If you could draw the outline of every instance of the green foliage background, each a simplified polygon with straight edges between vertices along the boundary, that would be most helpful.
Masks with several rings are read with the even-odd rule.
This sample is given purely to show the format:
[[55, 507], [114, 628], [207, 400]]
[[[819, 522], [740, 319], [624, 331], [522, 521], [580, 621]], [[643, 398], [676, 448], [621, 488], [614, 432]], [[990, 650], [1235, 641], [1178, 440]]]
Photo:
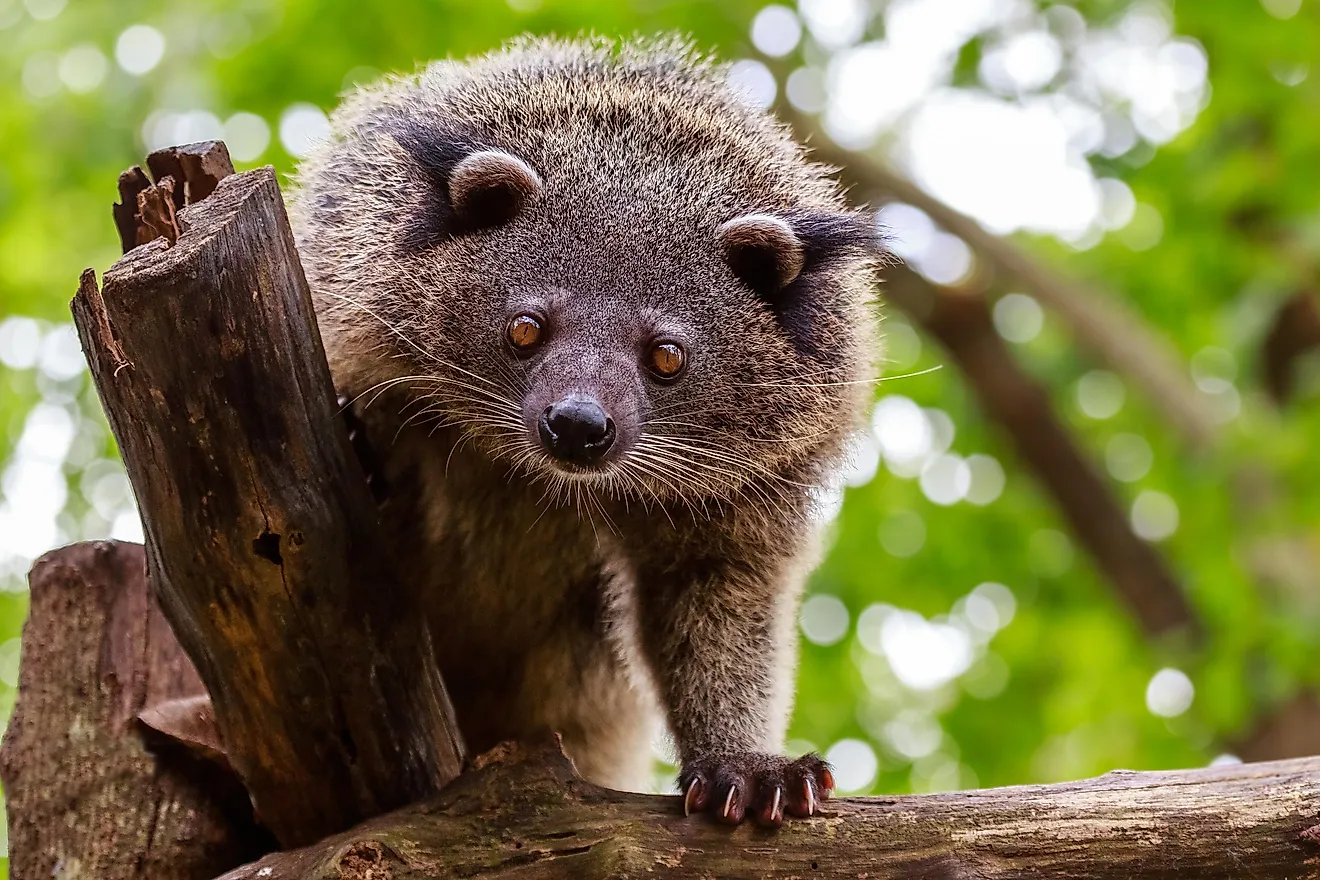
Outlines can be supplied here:
[[[1140, 145], [1121, 157], [1093, 159], [1098, 173], [1119, 177], [1164, 220], [1156, 247], [1134, 251], [1121, 230], [1082, 252], [1045, 239], [1021, 242], [1041, 258], [1122, 298], [1189, 360], [1209, 345], [1232, 353], [1241, 408], [1216, 452], [1191, 455], [1141, 390], [1128, 386], [1120, 412], [1108, 419], [1087, 418], [1077, 404], [1078, 380], [1097, 367], [1052, 314], [1039, 335], [1013, 352], [1051, 391], [1058, 409], [1084, 448], [1100, 462], [1115, 434], [1140, 434], [1154, 450], [1154, 466], [1139, 482], [1113, 484], [1126, 505], [1147, 488], [1170, 494], [1181, 510], [1177, 533], [1160, 544], [1205, 625], [1205, 639], [1148, 642], [994, 425], [986, 422], [953, 365], [879, 388], [945, 411], [957, 427], [954, 451], [994, 455], [1008, 472], [1003, 495], [987, 506], [933, 504], [911, 480], [882, 469], [874, 480], [848, 491], [827, 559], [812, 581], [812, 592], [837, 596], [850, 612], [847, 635], [830, 645], [804, 644], [792, 737], [825, 750], [843, 738], [867, 742], [878, 756], [879, 773], [866, 790], [886, 791], [1054, 780], [1111, 770], [1203, 765], [1248, 734], [1277, 704], [1320, 682], [1320, 573], [1320, 471], [1313, 462], [1320, 431], [1320, 369], [1312, 362], [1291, 405], [1280, 411], [1260, 391], [1260, 350], [1269, 322], [1283, 298], [1315, 285], [1320, 238], [1320, 36], [1320, 3], [1309, 0], [1287, 21], [1269, 14], [1258, 0], [1180, 0], [1172, 9], [1175, 32], [1199, 40], [1209, 59], [1210, 98], [1193, 126], [1159, 149]], [[748, 34], [760, 0], [546, 0], [539, 2], [400, 0], [376, 7], [346, 0], [199, 0], [185, 5], [152, 0], [0, 0], [0, 318], [28, 315], [48, 330], [64, 321], [80, 269], [107, 267], [119, 254], [109, 214], [117, 173], [143, 156], [142, 123], [156, 109], [206, 108], [222, 119], [240, 110], [258, 114], [274, 128], [294, 101], [331, 108], [341, 90], [376, 71], [409, 70], [426, 59], [483, 51], [523, 31], [622, 35], [680, 29], [725, 58], [758, 58]], [[877, 652], [865, 609], [880, 602], [942, 621], [978, 583], [1007, 584], [1017, 603], [1012, 621], [979, 648], [967, 673], [929, 692], [904, 688]], [[80, 413], [78, 440], [63, 465], [70, 487], [58, 541], [106, 534], [87, 471], [102, 474], [114, 450], [88, 379], [0, 366], [0, 472], [16, 447], [32, 408], [43, 400]], [[39, 98], [23, 82], [71, 47], [85, 42], [111, 59], [103, 83], [85, 95], [54, 86]], [[0, 561], [0, 708], [13, 706], [18, 636], [27, 606], [21, 569]], [[160, 66], [138, 78], [113, 63], [116, 37], [134, 23], [149, 23], [166, 35]], [[1145, 688], [1156, 671], [1168, 665], [1186, 671], [1197, 688], [1191, 709], [1169, 720], [1148, 711]], [[900, 512], [919, 515], [927, 535], [920, 553], [900, 558], [882, 549], [880, 531]], [[947, 363], [942, 351], [890, 317], [904, 373]], [[1248, 516], [1232, 487], [1245, 467], [1272, 474], [1280, 496]], [[1130, 4], [1118, 0], [1070, 3], [1097, 27], [1117, 19]], [[963, 47], [954, 82], [973, 87], [981, 37]], [[1289, 577], [1258, 562], [1285, 544], [1303, 553]], [[261, 159], [288, 173], [293, 164], [276, 137]]]

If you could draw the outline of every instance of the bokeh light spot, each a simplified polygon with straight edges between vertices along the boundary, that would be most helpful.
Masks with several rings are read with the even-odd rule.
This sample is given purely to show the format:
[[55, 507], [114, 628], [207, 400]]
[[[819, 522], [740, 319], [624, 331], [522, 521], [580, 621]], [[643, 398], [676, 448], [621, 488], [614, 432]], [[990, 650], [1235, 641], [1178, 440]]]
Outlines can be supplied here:
[[831, 765], [838, 790], [843, 793], [864, 791], [872, 785], [878, 773], [879, 763], [875, 752], [869, 743], [856, 739], [843, 739], [838, 741], [827, 750], [825, 757]]
[[137, 24], [129, 27], [120, 33], [115, 45], [115, 58], [118, 65], [128, 73], [139, 76], [147, 73], [156, 67], [163, 57], [166, 43], [163, 34], [154, 27], [143, 24]]
[[1038, 336], [1044, 326], [1044, 312], [1035, 299], [1027, 295], [1019, 293], [1008, 293], [995, 302], [992, 313], [995, 326], [1000, 336], [1011, 342], [1022, 344], [1029, 342]]
[[933, 458], [922, 470], [919, 477], [919, 483], [924, 495], [933, 503], [943, 506], [948, 506], [964, 499], [971, 486], [971, 471], [966, 461], [958, 455], [946, 453]]
[[245, 162], [254, 161], [262, 155], [269, 145], [271, 136], [270, 128], [263, 118], [255, 114], [247, 112], [239, 112], [228, 118], [223, 124], [225, 141], [234, 160]]
[[1006, 486], [1006, 475], [1003, 467], [995, 457], [984, 454], [973, 454], [966, 459], [971, 481], [964, 500], [975, 505], [982, 506], [990, 504], [999, 498]]
[[774, 102], [777, 92], [777, 85], [774, 76], [764, 64], [756, 60], [744, 59], [733, 63], [728, 70], [728, 81], [731, 88], [753, 106], [760, 109], [766, 109]]
[[796, 14], [786, 6], [773, 4], [763, 8], [753, 19], [751, 34], [753, 44], [762, 54], [776, 58], [785, 56], [796, 48], [801, 38], [802, 26]]
[[49, 21], [59, 16], [66, 6], [67, 0], [24, 0], [24, 5], [33, 19], [40, 21]]
[[303, 158], [310, 154], [315, 147], [330, 137], [330, 126], [327, 116], [320, 108], [308, 103], [296, 103], [287, 108], [280, 117], [279, 134], [280, 141], [286, 152], [296, 158]]
[[1085, 374], [1078, 380], [1076, 388], [1078, 405], [1082, 412], [1091, 419], [1104, 420], [1113, 417], [1122, 409], [1125, 397], [1125, 389], [1121, 379], [1114, 374], [1106, 371], [1094, 370]]
[[1164, 229], [1163, 219], [1157, 208], [1143, 203], [1138, 203], [1134, 209], [1132, 219], [1118, 234], [1121, 241], [1131, 249], [1139, 252], [1148, 250], [1156, 246], [1162, 238]]
[[1302, 0], [1261, 0], [1261, 5], [1269, 15], [1282, 20], [1286, 20], [1295, 16], [1301, 8]]
[[101, 85], [105, 78], [108, 67], [107, 58], [95, 45], [83, 43], [70, 48], [60, 59], [58, 66], [58, 74], [61, 81], [70, 92], [77, 94], [85, 94], [93, 91]]
[[895, 610], [885, 616], [880, 628], [880, 643], [895, 675], [906, 687], [920, 691], [931, 690], [947, 683], [965, 672], [972, 662], [971, 642], [966, 632], [954, 625], [929, 621], [920, 614], [912, 611]]
[[1131, 522], [1133, 530], [1143, 539], [1154, 542], [1162, 541], [1172, 536], [1177, 530], [1179, 523], [1179, 509], [1173, 498], [1165, 493], [1153, 490], [1145, 490], [1139, 494], [1132, 505]]
[[1105, 453], [1106, 469], [1112, 477], [1123, 482], [1136, 482], [1145, 477], [1151, 470], [1153, 463], [1153, 451], [1149, 443], [1139, 435], [1128, 433], [1120, 433], [1112, 437], [1106, 445]]
[[820, 69], [813, 67], [802, 67], [794, 70], [789, 76], [785, 85], [785, 93], [790, 103], [799, 111], [809, 114], [820, 113], [827, 105], [828, 98], [824, 74]]
[[36, 320], [27, 317], [15, 316], [0, 322], [0, 362], [13, 369], [28, 369], [35, 366], [40, 349], [42, 334], [41, 327]]
[[843, 602], [835, 596], [827, 594], [816, 594], [807, 598], [800, 609], [799, 622], [804, 635], [813, 644], [827, 646], [835, 644], [846, 636], [849, 626], [849, 612]]
[[919, 334], [906, 322], [891, 319], [884, 323], [884, 361], [887, 372], [892, 373], [908, 370], [915, 366], [921, 357], [922, 344]]
[[1182, 671], [1172, 668], [1164, 668], [1155, 673], [1148, 684], [1145, 697], [1148, 710], [1157, 716], [1171, 718], [1185, 713], [1191, 706], [1194, 700], [1195, 690], [1190, 678]]

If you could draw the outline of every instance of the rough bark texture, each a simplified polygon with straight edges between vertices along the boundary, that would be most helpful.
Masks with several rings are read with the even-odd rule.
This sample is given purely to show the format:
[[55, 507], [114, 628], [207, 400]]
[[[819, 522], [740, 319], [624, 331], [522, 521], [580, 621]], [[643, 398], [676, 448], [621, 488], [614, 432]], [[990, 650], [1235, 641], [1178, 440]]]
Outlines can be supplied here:
[[88, 272], [73, 305], [75, 322], [143, 515], [150, 575], [160, 605], [211, 694], [226, 754], [249, 788], [260, 817], [286, 846], [304, 844], [434, 792], [461, 768], [461, 744], [424, 620], [413, 608], [386, 554], [375, 507], [340, 419], [310, 300], [273, 170], [267, 168], [224, 178], [204, 200], [178, 211], [178, 242], [165, 237], [135, 248], [107, 272], [102, 292]]
[[1108, 484], [1074, 442], [1054, 412], [1047, 391], [1020, 368], [995, 329], [988, 302], [984, 297], [964, 294], [928, 283], [909, 268], [898, 266], [886, 272], [886, 296], [941, 342], [955, 360], [988, 416], [1005, 429], [1023, 460], [1056, 500], [1060, 511], [1144, 628], [1152, 636], [1195, 627], [1193, 612], [1161, 554], [1135, 533]]
[[900, 797], [832, 800], [817, 819], [792, 821], [776, 834], [746, 826], [731, 830], [697, 817], [683, 818], [678, 798], [629, 794], [602, 789], [579, 779], [555, 747], [499, 747], [432, 801], [385, 816], [307, 849], [272, 855], [225, 875], [221, 880], [374, 880], [471, 877], [546, 878], [684, 877], [783, 878], [831, 877], [872, 880], [987, 880], [1022, 877], [1079, 880], [1196, 880], [1200, 878], [1320, 878], [1320, 847], [1314, 843], [1320, 818], [1320, 759], [1164, 773], [1118, 772], [1076, 783]]
[[0, 764], [9, 815], [9, 870], [14, 880], [72, 877], [202, 880], [270, 851], [272, 840], [255, 826], [246, 793], [231, 775], [181, 749], [166, 747], [134, 720], [147, 707], [203, 692], [201, 682], [148, 592], [142, 546], [112, 542], [74, 545], [45, 555], [31, 570], [31, 606], [23, 635], [18, 700], [0, 751]]

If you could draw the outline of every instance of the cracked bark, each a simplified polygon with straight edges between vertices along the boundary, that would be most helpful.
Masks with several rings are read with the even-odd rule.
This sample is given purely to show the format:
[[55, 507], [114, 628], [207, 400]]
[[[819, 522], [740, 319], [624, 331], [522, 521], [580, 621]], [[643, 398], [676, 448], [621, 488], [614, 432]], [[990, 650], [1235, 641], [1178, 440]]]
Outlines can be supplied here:
[[9, 872], [13, 880], [73, 876], [118, 880], [149, 878], [202, 880], [270, 851], [273, 842], [255, 824], [245, 791], [232, 774], [169, 743], [134, 721], [149, 706], [202, 694], [204, 687], [148, 591], [142, 546], [100, 541], [69, 547], [42, 556], [30, 573], [31, 606], [23, 634], [18, 699], [0, 751], [0, 764], [9, 815]]
[[[106, 273], [103, 291], [88, 271], [73, 302], [74, 319], [142, 514], [151, 582], [163, 611], [209, 690], [225, 751], [251, 793], [260, 818], [286, 846], [304, 844], [435, 791], [461, 769], [462, 746], [422, 615], [416, 614], [384, 547], [375, 506], [341, 423], [310, 300], [274, 174], [269, 167], [228, 177], [213, 148], [181, 148], [173, 159], [152, 156], [158, 183], [133, 192], [139, 204], [202, 193], [205, 199], [177, 209], [177, 241], [167, 234], [132, 249]], [[136, 219], [153, 230], [125, 235], [125, 242], [155, 235], [159, 211]]]
[[1083, 880], [1190, 880], [1239, 877], [1272, 880], [1320, 877], [1320, 847], [1314, 843], [1320, 818], [1320, 759], [1164, 773], [1117, 772], [1075, 783], [884, 798], [847, 798], [828, 801], [817, 819], [790, 821], [776, 834], [745, 826], [734, 829], [683, 816], [678, 798], [615, 792], [582, 781], [552, 742], [526, 746], [502, 746], [477, 760], [476, 767], [428, 802], [390, 814], [303, 850], [275, 854], [226, 874], [221, 880], [376, 880], [473, 877], [510, 878], [720, 877], [731, 878], [864, 878], [868, 880], [990, 880], [1023, 877]]

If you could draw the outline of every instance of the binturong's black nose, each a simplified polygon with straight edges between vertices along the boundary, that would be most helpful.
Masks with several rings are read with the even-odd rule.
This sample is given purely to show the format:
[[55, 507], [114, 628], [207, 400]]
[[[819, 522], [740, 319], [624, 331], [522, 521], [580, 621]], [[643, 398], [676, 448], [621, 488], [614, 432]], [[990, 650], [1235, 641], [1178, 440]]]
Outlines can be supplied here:
[[596, 400], [584, 395], [571, 395], [547, 408], [540, 416], [538, 427], [540, 439], [547, 450], [558, 459], [580, 465], [591, 465], [599, 463], [613, 445], [616, 435], [614, 422]]

